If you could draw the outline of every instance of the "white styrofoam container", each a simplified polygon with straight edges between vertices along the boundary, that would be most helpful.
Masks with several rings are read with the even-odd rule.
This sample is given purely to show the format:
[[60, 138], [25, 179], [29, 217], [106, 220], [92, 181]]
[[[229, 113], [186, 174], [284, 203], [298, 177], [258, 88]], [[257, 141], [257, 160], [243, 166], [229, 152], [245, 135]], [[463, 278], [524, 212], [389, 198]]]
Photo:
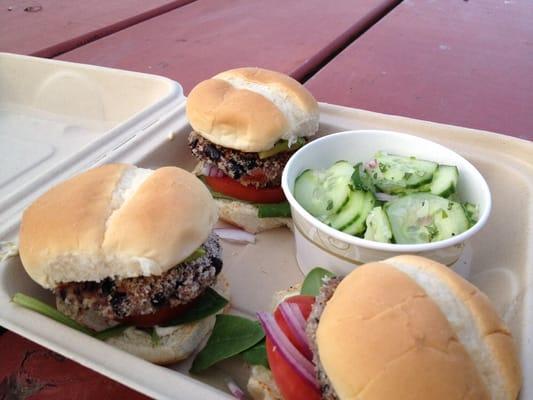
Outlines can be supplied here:
[[0, 54], [0, 238], [12, 237], [22, 209], [50, 186], [88, 168], [111, 151], [136, 138], [185, 100], [182, 89], [178, 83], [162, 77], [98, 67], [4, 53]]
[[[468, 263], [469, 279], [487, 293], [509, 326], [517, 341], [525, 377], [533, 374], [533, 297], [530, 289], [533, 284], [533, 143], [485, 132], [322, 104], [320, 135], [355, 129], [385, 129], [421, 136], [448, 146], [473, 163], [486, 179], [493, 194], [493, 210], [486, 227], [473, 239], [464, 262]], [[11, 297], [17, 292], [22, 292], [53, 304], [53, 295], [33, 282], [24, 271], [17, 256], [0, 264], [0, 324], [7, 328], [152, 397], [160, 399], [218, 399], [231, 397], [223, 391], [225, 378], [230, 374], [242, 387], [246, 380], [246, 369], [242, 361], [234, 360], [213, 368], [207, 374], [193, 378], [186, 373], [191, 360], [167, 368], [156, 366], [10, 302]], [[95, 146], [89, 151], [68, 154], [71, 160], [60, 167], [51, 166], [45, 176], [39, 176], [21, 186], [28, 188], [29, 196], [22, 199], [6, 225], [2, 214], [0, 221], [0, 240], [16, 239], [19, 212], [38, 194], [54, 183], [91, 166], [111, 162], [126, 162], [149, 168], [172, 164], [191, 170], [195, 163], [187, 147], [187, 138], [190, 128], [186, 120], [184, 99], [179, 89], [174, 99], [151, 106], [157, 117], [135, 116], [133, 123], [125, 122], [118, 126], [122, 139], [129, 138], [128, 143], [114, 138], [111, 132], [103, 133], [101, 138], [110, 137], [100, 145], [94, 140], [85, 146]], [[232, 290], [231, 302], [235, 312], [252, 316], [257, 311], [270, 309], [272, 292], [286, 288], [302, 279], [294, 254], [294, 243], [291, 232], [286, 229], [276, 229], [257, 235], [256, 245], [240, 245], [223, 243], [224, 270]], [[122, 72], [43, 60], [52, 69], [72, 68], [92, 79], [92, 72], [115, 74], [117, 86]], [[533, 398], [533, 382], [526, 379], [520, 400]], [[4, 133], [0, 128], [0, 157], [8, 157], [2, 139]], [[134, 78], [149, 79], [146, 75], [125, 73], [133, 84]], [[115, 101], [130, 101], [128, 96], [118, 96]], [[0, 76], [3, 69], [4, 55], [0, 59]], [[514, 195], [518, 187], [521, 196]]]

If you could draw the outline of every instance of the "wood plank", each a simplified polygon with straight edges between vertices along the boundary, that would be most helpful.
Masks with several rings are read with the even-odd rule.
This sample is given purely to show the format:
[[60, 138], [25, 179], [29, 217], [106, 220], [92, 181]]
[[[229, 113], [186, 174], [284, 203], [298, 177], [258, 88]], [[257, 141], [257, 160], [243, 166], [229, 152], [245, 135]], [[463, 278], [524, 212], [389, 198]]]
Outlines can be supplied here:
[[121, 399], [142, 400], [146, 397], [79, 364], [42, 347], [11, 332], [0, 333], [0, 352], [2, 359], [0, 366], [0, 399], [18, 399], [27, 398], [44, 400], [53, 399]]
[[326, 57], [366, 28], [398, 2], [398, 0], [333, 0], [326, 3], [322, 0], [308, 0], [304, 2], [296, 0], [236, 0], [222, 2], [218, 0], [199, 0], [191, 4], [147, 21], [62, 55], [59, 59], [153, 73], [166, 76], [179, 81], [187, 92], [198, 82], [226, 69], [241, 66], [260, 66], [288, 73], [299, 79], [320, 65]]
[[396, 8], [308, 81], [307, 87], [322, 101], [387, 113], [494, 131], [532, 140], [533, 136], [533, 17], [533, 2], [522, 0], [448, 1], [406, 0]]
[[171, 10], [194, 0], [132, 0], [110, 1], [103, 0], [87, 1], [58, 0], [24, 1], [0, 0], [0, 51], [47, 57], [52, 57], [98, 38]]

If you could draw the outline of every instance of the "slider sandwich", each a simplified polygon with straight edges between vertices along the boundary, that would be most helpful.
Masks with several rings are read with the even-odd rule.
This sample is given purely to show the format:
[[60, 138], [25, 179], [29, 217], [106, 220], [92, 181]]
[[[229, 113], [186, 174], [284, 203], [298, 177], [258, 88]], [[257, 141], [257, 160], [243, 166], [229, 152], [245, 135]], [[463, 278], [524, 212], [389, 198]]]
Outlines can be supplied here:
[[189, 94], [186, 111], [192, 129], [188, 141], [192, 153], [200, 162], [195, 171], [205, 182], [217, 200], [220, 218], [253, 233], [285, 225], [290, 221], [290, 210], [281, 188], [282, 171], [291, 155], [302, 146], [317, 132], [319, 117], [318, 104], [309, 91], [294, 79], [281, 73], [258, 68], [240, 68], [223, 72], [198, 84]]
[[[155, 363], [168, 364], [188, 357], [211, 331], [215, 320], [214, 314], [195, 318], [195, 307], [211, 299], [218, 299], [229, 290], [220, 274], [222, 267], [221, 249], [218, 237], [211, 231], [217, 220], [217, 208], [207, 188], [192, 174], [176, 167], [168, 167], [151, 170], [123, 164], [110, 164], [89, 170], [50, 189], [25, 210], [20, 228], [19, 247], [22, 263], [29, 276], [40, 285], [54, 293], [58, 310], [96, 333], [117, 326], [127, 327], [118, 334], [105, 340], [111, 344]], [[178, 323], [185, 314], [190, 322]], [[152, 341], [154, 334], [158, 337], [157, 342]]]
[[449, 268], [425, 258], [406, 255], [360, 266], [344, 278], [330, 276], [325, 279], [316, 296], [300, 295], [288, 297], [279, 305], [272, 316], [267, 313], [258, 314], [267, 335], [266, 347], [271, 374], [263, 368], [254, 367], [248, 388], [255, 399], [324, 400], [516, 400], [521, 386], [521, 372], [514, 341], [510, 332], [484, 294]]

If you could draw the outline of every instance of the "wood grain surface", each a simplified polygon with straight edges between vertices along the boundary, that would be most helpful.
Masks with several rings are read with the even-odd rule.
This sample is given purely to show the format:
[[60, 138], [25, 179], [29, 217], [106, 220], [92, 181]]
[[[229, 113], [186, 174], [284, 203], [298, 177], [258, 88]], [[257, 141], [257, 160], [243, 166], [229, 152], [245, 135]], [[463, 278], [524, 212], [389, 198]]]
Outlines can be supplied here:
[[178, 7], [194, 0], [124, 0], [116, 1], [96, 0], [88, 1], [66, 0], [0, 0], [0, 51], [47, 57], [52, 57], [106, 35]]
[[39, 400], [53, 399], [58, 400], [128, 399], [135, 400], [145, 399], [146, 397], [83, 366], [21, 337], [11, 332], [0, 331], [0, 400], [20, 400], [24, 399]]
[[533, 113], [531, 109], [533, 102], [533, 2], [528, 0], [448, 0], [444, 1], [422, 0], [405, 0], [308, 81], [307, 87], [322, 101], [387, 113], [493, 131], [526, 139], [533, 140]]
[[169, 77], [180, 82], [187, 93], [198, 82], [226, 69], [242, 66], [258, 66], [278, 70], [301, 79], [320, 65], [327, 56], [365, 29], [397, 3], [397, 0], [333, 0], [326, 2], [322, 0], [269, 0], [235, 0], [231, 1], [209, 0], [198, 0], [193, 3], [131, 27], [62, 55], [58, 59], [152, 73]]

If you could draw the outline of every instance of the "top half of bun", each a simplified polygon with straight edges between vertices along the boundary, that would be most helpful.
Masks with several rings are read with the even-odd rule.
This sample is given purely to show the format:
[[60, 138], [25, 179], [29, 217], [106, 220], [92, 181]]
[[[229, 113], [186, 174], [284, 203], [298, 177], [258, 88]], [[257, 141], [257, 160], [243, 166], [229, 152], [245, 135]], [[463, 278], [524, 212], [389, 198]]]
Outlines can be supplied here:
[[208, 190], [193, 174], [176, 167], [164, 167], [154, 171], [123, 164], [109, 164], [87, 171], [52, 188], [27, 208], [23, 215], [19, 238], [19, 251], [23, 265], [30, 276], [43, 287], [52, 288], [63, 282], [82, 281], [99, 281], [107, 277], [129, 277], [159, 275], [181, 262], [206, 240], [217, 219], [217, 208]]
[[340, 399], [363, 398], [367, 400], [388, 399], [412, 399], [453, 400], [471, 399], [516, 400], [521, 384], [520, 368], [513, 339], [486, 296], [465, 280], [443, 265], [418, 256], [399, 256], [381, 262], [361, 266], [342, 280], [325, 307], [316, 332], [316, 340], [320, 361], [332, 385]]
[[187, 104], [187, 116], [193, 129], [212, 142], [222, 146], [246, 152], [256, 152], [271, 149], [279, 139], [285, 139], [291, 143], [298, 138], [313, 135], [318, 129], [318, 104], [309, 91], [298, 82], [289, 76], [273, 71], [257, 68], [239, 68], [220, 73], [212, 78], [199, 83], [189, 94]]

